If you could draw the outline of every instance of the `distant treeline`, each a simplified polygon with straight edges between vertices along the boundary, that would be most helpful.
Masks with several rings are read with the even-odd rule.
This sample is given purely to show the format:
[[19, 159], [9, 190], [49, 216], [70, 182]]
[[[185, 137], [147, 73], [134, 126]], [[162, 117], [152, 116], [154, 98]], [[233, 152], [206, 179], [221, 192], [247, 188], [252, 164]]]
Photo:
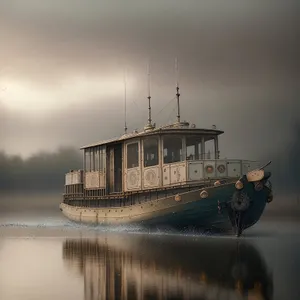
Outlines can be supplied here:
[[27, 159], [23, 159], [19, 156], [12, 156], [8, 155], [3, 152], [0, 152], [0, 190], [4, 191], [21, 190], [59, 190], [63, 191], [64, 183], [64, 174], [71, 169], [78, 169], [82, 168], [82, 157], [78, 151], [72, 148], [62, 148], [53, 153], [39, 153], [34, 155]]
[[[0, 151], [0, 190], [58, 190], [63, 191], [64, 181], [64, 174], [71, 169], [78, 169], [82, 168], [82, 156], [76, 149], [70, 148], [62, 148], [54, 153], [39, 153], [27, 159], [23, 159], [18, 156], [10, 156]], [[281, 153], [274, 152], [273, 154], [267, 153], [260, 160], [266, 163], [269, 159], [273, 161], [269, 168], [273, 174], [271, 179], [275, 190], [279, 191], [294, 192], [300, 193], [300, 123], [294, 129], [294, 139], [287, 145], [285, 150]]]

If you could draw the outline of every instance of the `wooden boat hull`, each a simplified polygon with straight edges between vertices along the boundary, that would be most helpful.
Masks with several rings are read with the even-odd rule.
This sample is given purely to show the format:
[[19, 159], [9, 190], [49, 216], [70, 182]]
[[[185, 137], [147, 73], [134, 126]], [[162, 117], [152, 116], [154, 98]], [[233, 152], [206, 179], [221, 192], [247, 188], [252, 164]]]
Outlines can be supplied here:
[[[244, 186], [242, 191], [237, 191], [234, 182], [213, 186], [206, 188], [196, 188], [192, 190], [166, 197], [133, 205], [118, 207], [87, 207], [73, 206], [65, 203], [61, 203], [60, 208], [63, 214], [72, 221], [92, 224], [109, 225], [119, 225], [134, 224], [153, 227], [163, 227], [168, 226], [181, 229], [188, 228], [200, 228], [212, 230], [219, 230], [226, 231], [234, 229], [236, 234], [240, 235], [243, 230], [255, 224], [260, 218], [270, 197], [271, 191], [269, 187], [264, 184], [262, 190], [256, 191], [253, 182], [248, 182], [244, 177]], [[239, 202], [237, 193], [242, 193], [247, 196], [248, 206], [236, 205], [232, 205]]]

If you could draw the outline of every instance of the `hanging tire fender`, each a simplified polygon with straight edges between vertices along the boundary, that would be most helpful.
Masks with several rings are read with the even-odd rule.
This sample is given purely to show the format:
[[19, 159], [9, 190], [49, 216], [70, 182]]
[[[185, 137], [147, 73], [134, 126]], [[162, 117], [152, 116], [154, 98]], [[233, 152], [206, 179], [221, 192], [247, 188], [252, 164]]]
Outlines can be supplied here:
[[248, 209], [250, 205], [250, 199], [248, 195], [245, 192], [241, 191], [235, 191], [232, 197], [231, 202], [231, 206], [232, 210], [242, 212], [240, 211], [244, 211]]
[[254, 183], [253, 181], [255, 191], [260, 192], [262, 189], [263, 191], [264, 186], [264, 182], [262, 181], [255, 181]]

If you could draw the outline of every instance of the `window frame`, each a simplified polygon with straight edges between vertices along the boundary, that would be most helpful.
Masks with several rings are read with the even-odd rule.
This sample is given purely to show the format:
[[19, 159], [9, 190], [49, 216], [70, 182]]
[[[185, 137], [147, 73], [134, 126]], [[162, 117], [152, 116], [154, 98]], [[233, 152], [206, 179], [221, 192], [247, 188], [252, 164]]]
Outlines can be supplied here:
[[[162, 138], [162, 152], [163, 156], [162, 158], [163, 164], [167, 164], [178, 163], [185, 161], [184, 155], [185, 151], [184, 149], [185, 145], [184, 138], [182, 135], [175, 135], [169, 134], [171, 135], [163, 135]], [[179, 150], [179, 160], [171, 161], [166, 160], [166, 158], [168, 155], [168, 149], [172, 149], [169, 147], [165, 147], [165, 139], [176, 139], [181, 140], [181, 147]], [[165, 154], [165, 150], [167, 150], [166, 156]], [[174, 152], [175, 151], [171, 152], [174, 153]]]
[[85, 167], [84, 165], [85, 172], [91, 172], [91, 150], [90, 148], [86, 148], [84, 154], [85, 156], [84, 160], [85, 158]]
[[[140, 166], [140, 141], [133, 141], [131, 142], [126, 144], [126, 169], [128, 169], [139, 168]], [[129, 156], [128, 153], [129, 155], [128, 148], [133, 145], [136, 144], [137, 144], [137, 165], [133, 167], [128, 165]]]
[[[160, 163], [160, 156], [159, 154], [160, 150], [159, 144], [160, 146], [159, 139], [160, 141], [159, 136], [148, 136], [150, 137], [145, 137], [143, 140], [143, 167], [145, 168], [158, 166]], [[152, 141], [150, 140], [155, 140], [156, 142], [156, 150], [154, 154], [152, 151], [147, 153], [145, 150], [145, 141], [147, 144], [147, 141]], [[153, 153], [154, 155], [154, 159], [153, 159], [155, 163], [147, 165], [146, 166], [146, 161], [152, 161], [149, 159], [150, 160], [146, 160], [146, 154], [152, 155]]]

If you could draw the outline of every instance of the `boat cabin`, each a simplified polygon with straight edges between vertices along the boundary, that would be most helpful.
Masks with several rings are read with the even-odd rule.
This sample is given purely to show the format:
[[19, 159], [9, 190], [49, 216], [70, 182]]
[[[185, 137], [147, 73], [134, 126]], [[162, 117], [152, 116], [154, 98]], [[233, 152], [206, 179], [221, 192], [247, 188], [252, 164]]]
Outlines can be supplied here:
[[219, 142], [219, 135], [223, 133], [214, 126], [210, 129], [200, 129], [186, 122], [183, 122], [168, 126], [146, 129], [140, 132], [125, 134], [118, 138], [81, 147], [84, 153], [83, 170], [75, 171], [66, 174], [66, 184], [67, 190], [72, 186], [76, 189], [75, 185], [81, 185], [80, 192], [84, 189], [91, 195], [103, 196], [131, 192], [139, 192], [154, 189], [161, 189], [198, 183], [223, 178], [237, 178], [257, 166], [255, 162], [236, 160], [220, 159]]
[[84, 153], [83, 170], [73, 171], [66, 174], [66, 194], [82, 194], [87, 197], [101, 197], [132, 193], [166, 189], [176, 187], [186, 187], [192, 185], [203, 185], [207, 181], [215, 180], [223, 178], [237, 178], [256, 167], [258, 163], [233, 159], [220, 159], [219, 142], [219, 135], [225, 133], [214, 126], [209, 129], [200, 129], [196, 126], [180, 119], [179, 90], [178, 81], [176, 87], [177, 109], [177, 123], [157, 128], [152, 122], [151, 113], [150, 78], [150, 73], [148, 73], [148, 85], [149, 93], [147, 98], [149, 102], [148, 111], [148, 123], [141, 132], [127, 133], [126, 118], [125, 114], [125, 134], [118, 138], [100, 142], [82, 147]]

